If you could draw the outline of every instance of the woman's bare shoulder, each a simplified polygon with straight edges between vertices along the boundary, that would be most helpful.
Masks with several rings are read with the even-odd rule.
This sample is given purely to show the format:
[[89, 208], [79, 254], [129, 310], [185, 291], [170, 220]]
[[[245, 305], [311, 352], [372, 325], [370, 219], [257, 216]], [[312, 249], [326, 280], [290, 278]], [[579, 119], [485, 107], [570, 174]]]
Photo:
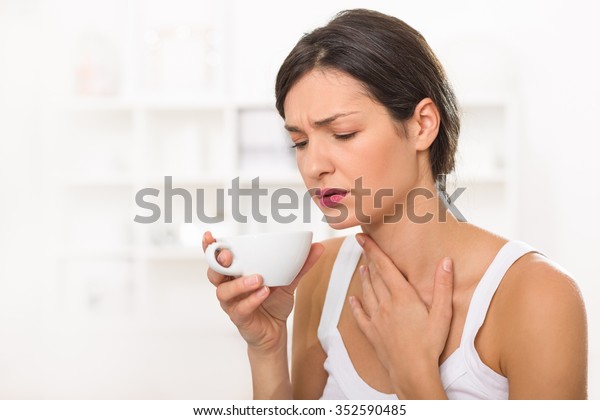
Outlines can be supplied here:
[[511, 297], [505, 302], [510, 306], [509, 310], [515, 314], [532, 315], [537, 312], [546, 312], [550, 310], [583, 310], [583, 299], [575, 280], [560, 266], [545, 256], [535, 252], [531, 252], [518, 259], [508, 271], [497, 292]]
[[[538, 253], [528, 253], [515, 262], [506, 274], [494, 298], [499, 317], [498, 322], [501, 340], [501, 370], [511, 379], [511, 396], [517, 398], [535, 398], [549, 396], [560, 398], [585, 398], [587, 362], [587, 325], [584, 301], [575, 280], [563, 269], [553, 261]], [[553, 388], [548, 384], [562, 383], [564, 386]]]
[[[529, 252], [516, 260], [508, 270], [498, 288], [496, 295], [511, 295], [506, 303], [511, 305], [521, 303], [531, 303], [533, 298], [540, 303], [542, 298], [552, 301], [564, 295], [566, 301], [571, 301], [571, 303], [582, 302], [581, 295], [575, 281], [563, 268], [547, 257], [537, 252]], [[511, 240], [476, 226], [470, 226], [469, 256], [495, 256], [499, 250]]]

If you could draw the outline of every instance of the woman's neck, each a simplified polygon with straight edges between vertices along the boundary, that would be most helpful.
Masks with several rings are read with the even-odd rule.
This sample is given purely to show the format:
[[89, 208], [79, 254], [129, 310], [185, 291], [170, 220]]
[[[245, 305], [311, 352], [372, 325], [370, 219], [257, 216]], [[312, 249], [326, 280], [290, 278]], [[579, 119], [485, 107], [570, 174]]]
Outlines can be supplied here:
[[433, 194], [433, 198], [428, 199], [423, 195], [417, 195], [411, 203], [406, 202], [403, 208], [403, 213], [397, 222], [389, 223], [382, 222], [362, 226], [363, 232], [371, 236], [382, 250], [387, 254], [409, 282], [417, 288], [430, 289], [433, 283], [434, 273], [438, 263], [446, 256], [453, 258], [457, 255], [457, 246], [460, 242], [461, 224], [446, 208], [439, 198], [435, 187], [430, 187], [426, 189]]

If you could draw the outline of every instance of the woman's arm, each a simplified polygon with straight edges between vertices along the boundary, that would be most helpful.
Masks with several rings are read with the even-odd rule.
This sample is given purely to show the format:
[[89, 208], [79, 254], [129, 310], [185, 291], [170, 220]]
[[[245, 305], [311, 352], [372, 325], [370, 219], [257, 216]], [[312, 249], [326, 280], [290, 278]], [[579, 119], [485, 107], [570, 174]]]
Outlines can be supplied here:
[[[209, 268], [207, 278], [216, 288], [216, 294], [222, 308], [228, 315], [248, 345], [248, 354], [252, 372], [254, 399], [290, 399], [292, 395], [289, 375], [287, 353], [287, 319], [294, 305], [294, 292], [300, 280], [318, 260], [323, 251], [322, 244], [312, 244], [308, 257], [299, 273], [290, 285], [270, 288], [263, 285], [261, 276], [256, 274], [235, 278], [227, 277]], [[232, 254], [227, 250], [223, 250], [219, 255], [221, 264], [228, 267], [232, 261]], [[203, 238], [203, 250], [215, 240], [208, 231]]]
[[267, 399], [287, 400], [292, 399], [292, 390], [290, 382], [289, 373], [287, 351], [287, 333], [282, 334], [282, 342], [280, 347], [272, 349], [268, 351], [262, 351], [249, 346], [248, 349], [248, 356], [251, 367], [253, 392], [253, 398], [258, 400]]
[[342, 242], [343, 238], [335, 238], [323, 242], [325, 249], [320, 259], [304, 277], [297, 288], [294, 318], [292, 350], [292, 386], [294, 399], [318, 399], [322, 395], [327, 379], [327, 373], [324, 368], [326, 356], [317, 337], [317, 333], [332, 267]]
[[587, 399], [587, 327], [584, 303], [577, 287], [571, 278], [545, 258], [539, 255], [531, 255], [525, 264], [520, 264], [512, 275], [504, 290], [499, 314], [501, 335], [500, 368], [509, 381], [509, 399]]

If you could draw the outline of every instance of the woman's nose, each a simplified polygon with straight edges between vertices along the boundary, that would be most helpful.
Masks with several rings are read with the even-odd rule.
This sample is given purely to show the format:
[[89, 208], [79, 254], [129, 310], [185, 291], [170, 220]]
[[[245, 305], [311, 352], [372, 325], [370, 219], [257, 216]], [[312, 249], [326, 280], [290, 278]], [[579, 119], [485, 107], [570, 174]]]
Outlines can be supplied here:
[[302, 157], [301, 164], [301, 170], [305, 176], [308, 176], [314, 179], [319, 179], [326, 175], [334, 172], [335, 168], [333, 164], [332, 156], [328, 150], [326, 139], [317, 139], [313, 138], [308, 144], [306, 151]]

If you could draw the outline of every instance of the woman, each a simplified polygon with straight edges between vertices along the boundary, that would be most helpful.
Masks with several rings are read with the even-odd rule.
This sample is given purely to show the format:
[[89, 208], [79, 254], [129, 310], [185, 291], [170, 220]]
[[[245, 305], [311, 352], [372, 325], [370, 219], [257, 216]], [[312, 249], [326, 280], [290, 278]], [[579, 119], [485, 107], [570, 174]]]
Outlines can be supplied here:
[[[208, 278], [217, 288], [218, 299], [247, 342], [255, 398], [289, 399], [293, 398], [422, 399], [586, 398], [587, 334], [584, 305], [575, 283], [553, 263], [522, 242], [511, 241], [457, 219], [440, 202], [438, 179], [452, 171], [460, 123], [455, 98], [443, 69], [421, 35], [401, 20], [372, 11], [356, 10], [339, 13], [329, 24], [304, 36], [284, 61], [276, 80], [277, 106], [296, 150], [298, 169], [332, 228], [339, 229], [360, 225], [363, 233], [314, 244], [303, 270], [289, 287], [268, 289], [258, 275], [229, 279], [209, 269]], [[293, 335], [291, 381], [288, 373], [286, 320], [292, 309], [296, 295]], [[230, 264], [232, 255], [225, 250], [218, 256], [224, 265]], [[204, 235], [203, 246], [215, 241], [209, 232]]]

